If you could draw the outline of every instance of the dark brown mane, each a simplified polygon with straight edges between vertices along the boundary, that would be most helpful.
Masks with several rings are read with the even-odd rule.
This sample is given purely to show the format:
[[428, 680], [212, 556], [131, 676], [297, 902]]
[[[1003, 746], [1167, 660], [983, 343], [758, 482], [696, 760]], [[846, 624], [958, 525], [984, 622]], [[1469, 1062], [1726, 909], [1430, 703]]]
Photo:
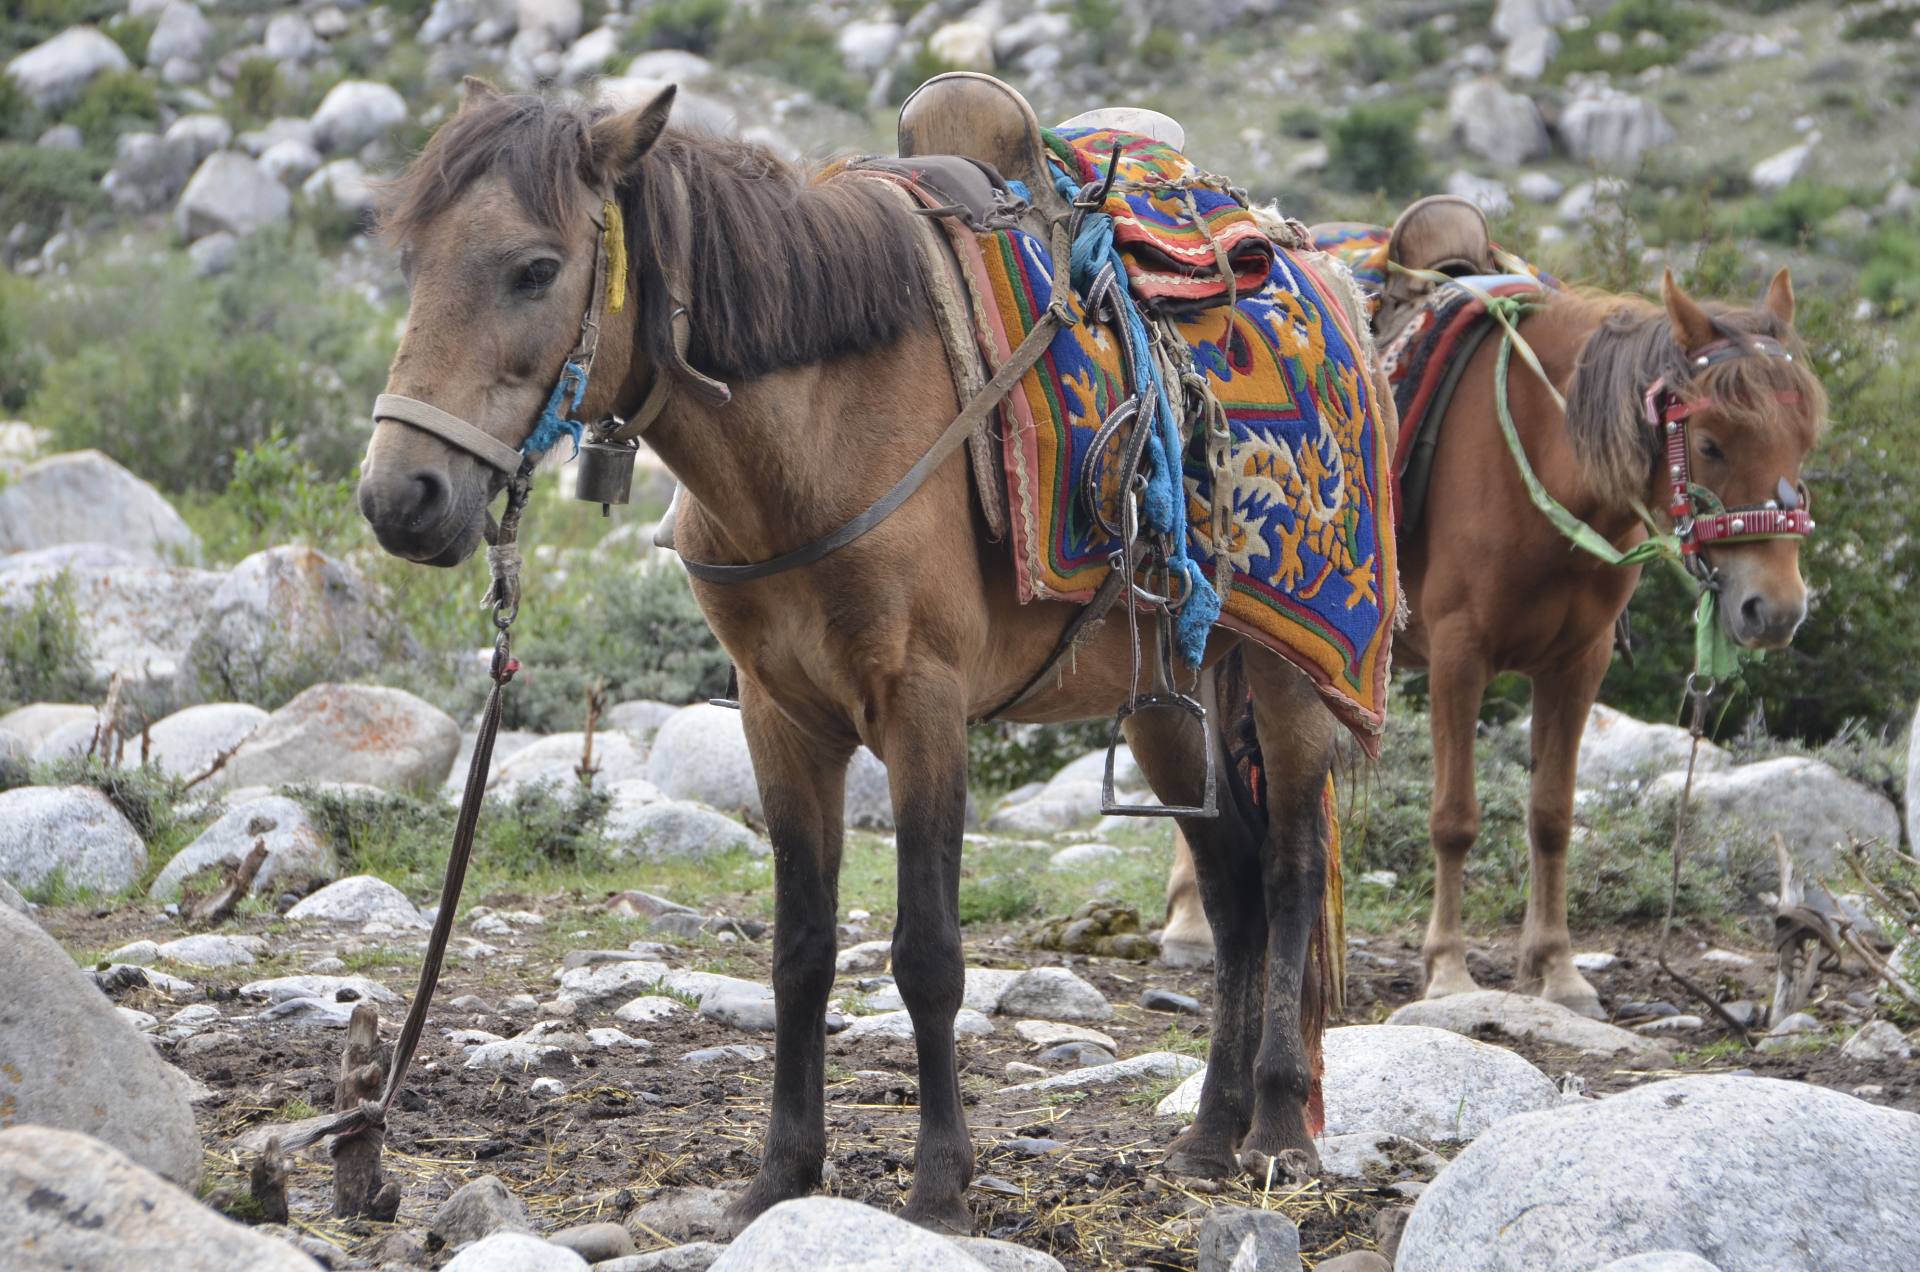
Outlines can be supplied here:
[[[1793, 354], [1792, 361], [1761, 357], [1739, 358], [1716, 365], [1697, 377], [1675, 338], [1665, 309], [1637, 298], [1564, 293], [1553, 304], [1597, 309], [1594, 328], [1581, 350], [1567, 394], [1566, 418], [1571, 442], [1594, 493], [1621, 507], [1646, 493], [1655, 456], [1655, 439], [1645, 420], [1644, 396], [1659, 378], [1684, 398], [1710, 395], [1756, 430], [1819, 430], [1825, 419], [1826, 398], [1797, 334], [1767, 311], [1703, 303], [1719, 334], [1730, 339], [1756, 334], [1777, 340]], [[1798, 392], [1801, 406], [1782, 405], [1780, 393]]]
[[[617, 194], [626, 215], [642, 335], [654, 357], [666, 356], [670, 309], [663, 269], [669, 254], [685, 252], [693, 336], [689, 360], [721, 379], [747, 378], [882, 346], [925, 319], [928, 313], [912, 214], [877, 183], [795, 166], [762, 145], [670, 128], [620, 185]], [[572, 225], [593, 168], [591, 125], [608, 112], [529, 95], [494, 95], [471, 103], [438, 131], [409, 168], [389, 188], [383, 231], [397, 241], [409, 237], [486, 175], [502, 176], [526, 214], [550, 228]]]

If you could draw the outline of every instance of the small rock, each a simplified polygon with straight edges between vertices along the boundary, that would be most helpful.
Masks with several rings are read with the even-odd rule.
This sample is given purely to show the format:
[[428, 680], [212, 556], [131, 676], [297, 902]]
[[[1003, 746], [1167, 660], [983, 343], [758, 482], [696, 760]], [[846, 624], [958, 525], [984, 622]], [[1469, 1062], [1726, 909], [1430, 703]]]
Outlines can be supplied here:
[[1086, 1068], [1000, 1089], [996, 1095], [1042, 1091], [1078, 1090], [1114, 1084], [1185, 1078], [1204, 1068], [1202, 1062], [1192, 1057], [1168, 1052], [1151, 1052], [1108, 1064]]
[[684, 1010], [681, 1004], [673, 999], [661, 996], [647, 995], [630, 999], [613, 1013], [615, 1018], [630, 1023], [647, 1024], [666, 1019]]
[[594, 1265], [593, 1272], [706, 1272], [725, 1250], [723, 1245], [711, 1242], [693, 1242], [643, 1254], [626, 1256]]
[[1200, 1231], [1198, 1245], [1198, 1267], [1201, 1272], [1268, 1272], [1297, 1272], [1301, 1267], [1299, 1233], [1293, 1222], [1279, 1212], [1230, 1207], [1216, 1207], [1208, 1211]]
[[1587, 1018], [1545, 999], [1493, 990], [1481, 990], [1408, 1003], [1392, 1012], [1386, 1024], [1438, 1027], [1473, 1038], [1500, 1037], [1521, 1041], [1534, 1041], [1572, 1048], [1585, 1055], [1624, 1055], [1638, 1062], [1665, 1065], [1672, 1059], [1663, 1048], [1617, 1026]]
[[564, 1046], [543, 1044], [517, 1038], [500, 1042], [481, 1044], [470, 1053], [463, 1067], [470, 1070], [486, 1070], [502, 1072], [526, 1072], [532, 1070], [571, 1070], [577, 1062]]
[[1576, 970], [1589, 975], [1610, 970], [1618, 961], [1618, 957], [1615, 953], [1601, 951], [1574, 954], [1571, 960]]
[[402, 1001], [397, 994], [378, 983], [362, 976], [296, 975], [259, 980], [243, 985], [238, 992], [245, 997], [263, 998], [271, 1002], [281, 1002], [299, 998], [315, 998], [345, 1003], [366, 1000], [397, 1007]]
[[783, 1202], [769, 1209], [742, 1232], [712, 1266], [712, 1272], [850, 1272], [854, 1269], [913, 1268], [923, 1272], [982, 1272], [983, 1266], [947, 1239], [885, 1212], [852, 1201], [818, 1196]]
[[1841, 1046], [1841, 1054], [1849, 1059], [1872, 1061], [1903, 1061], [1913, 1058], [1914, 1051], [1898, 1027], [1885, 1020], [1874, 1020], [1863, 1026]]
[[319, 890], [287, 911], [287, 918], [294, 922], [364, 923], [381, 922], [397, 927], [423, 929], [431, 926], [398, 888], [375, 876], [361, 875], [342, 879]]
[[256, 954], [266, 953], [266, 943], [262, 938], [250, 936], [231, 936], [215, 934], [199, 934], [176, 939], [157, 947], [158, 958], [196, 968], [218, 968], [253, 964]]
[[530, 1235], [519, 1232], [500, 1232], [467, 1246], [442, 1268], [441, 1272], [587, 1272], [589, 1264], [576, 1253]]
[[531, 1230], [531, 1221], [525, 1206], [497, 1176], [485, 1175], [459, 1188], [436, 1211], [428, 1229], [434, 1243], [448, 1248], [479, 1240], [499, 1230], [526, 1232]]
[[[912, 1041], [914, 1037], [910, 1014], [904, 1010], [854, 1017], [839, 1035], [848, 1040], [879, 1038]], [[969, 1008], [962, 1008], [956, 1017], [954, 1027], [956, 1034], [963, 1036], [984, 1036], [993, 1033], [993, 1026], [986, 1016]]]
[[749, 1044], [732, 1044], [719, 1047], [700, 1049], [688, 1052], [682, 1058], [683, 1063], [697, 1066], [720, 1065], [736, 1065], [742, 1063], [756, 1063], [766, 1059], [767, 1053], [763, 1048]]
[[836, 972], [841, 975], [873, 974], [884, 971], [891, 954], [891, 940], [875, 940], [860, 943], [838, 952], [836, 960]]
[[689, 1185], [663, 1188], [628, 1215], [628, 1225], [643, 1235], [657, 1234], [671, 1240], [688, 1241], [720, 1232], [724, 1226], [724, 1212], [734, 1199], [730, 1193], [715, 1187]]
[[1732, 967], [1750, 967], [1756, 962], [1752, 957], [1738, 952], [1715, 948], [1707, 950], [1700, 957], [1702, 961]]
[[1113, 1009], [1099, 990], [1065, 968], [1041, 967], [1024, 972], [1011, 982], [996, 1004], [997, 1012], [1059, 1021], [1102, 1021], [1113, 1018]]
[[567, 1088], [565, 1084], [558, 1079], [550, 1077], [542, 1077], [534, 1080], [529, 1086], [529, 1090], [532, 1095], [544, 1098], [557, 1098], [566, 1094]]
[[1090, 1042], [1068, 1042], [1048, 1048], [1034, 1058], [1039, 1065], [1055, 1068], [1088, 1068], [1115, 1063], [1116, 1056], [1106, 1048]]
[[1339, 1179], [1378, 1180], [1403, 1176], [1412, 1168], [1431, 1174], [1436, 1173], [1445, 1165], [1444, 1160], [1422, 1145], [1404, 1137], [1384, 1132], [1355, 1132], [1322, 1137], [1316, 1141], [1323, 1174]]
[[1701, 1016], [1690, 1014], [1679, 1014], [1661, 1017], [1634, 1025], [1634, 1032], [1646, 1035], [1677, 1034], [1704, 1028], [1705, 1022]]
[[1149, 1010], [1181, 1014], [1205, 1015], [1205, 1008], [1197, 999], [1172, 991], [1156, 988], [1150, 988], [1142, 992], [1139, 999], [1140, 1005]]
[[567, 1228], [552, 1234], [548, 1239], [550, 1243], [572, 1251], [592, 1265], [635, 1253], [635, 1243], [628, 1231], [618, 1223], [602, 1222]]
[[1042, 1047], [1074, 1042], [1089, 1043], [1110, 1051], [1117, 1051], [1118, 1045], [1110, 1035], [1084, 1026], [1037, 1020], [1023, 1020], [1015, 1024], [1014, 1031], [1023, 1040]]
[[725, 987], [703, 996], [698, 1013], [703, 1017], [742, 1029], [771, 1032], [775, 1025], [775, 1004], [771, 988], [755, 985], [747, 991]]

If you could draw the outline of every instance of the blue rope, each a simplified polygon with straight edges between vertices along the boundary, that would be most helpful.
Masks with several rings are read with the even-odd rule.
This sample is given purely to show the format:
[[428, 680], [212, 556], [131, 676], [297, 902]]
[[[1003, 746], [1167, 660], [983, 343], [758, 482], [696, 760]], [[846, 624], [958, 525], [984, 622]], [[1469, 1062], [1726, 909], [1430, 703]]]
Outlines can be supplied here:
[[[565, 365], [531, 434], [523, 445], [522, 452], [527, 457], [537, 459], [557, 444], [563, 436], [571, 438], [573, 446], [573, 456], [577, 456], [584, 429], [584, 422], [569, 418], [569, 412], [579, 409], [587, 384], [587, 370], [577, 361], [569, 361]], [[573, 384], [571, 400], [566, 400], [569, 382]]]
[[[1121, 318], [1135, 368], [1143, 375], [1154, 398], [1157, 427], [1147, 442], [1142, 464], [1148, 481], [1142, 511], [1151, 530], [1170, 537], [1170, 570], [1183, 576], [1189, 588], [1187, 600], [1175, 613], [1174, 628], [1178, 650], [1191, 666], [1200, 665], [1208, 634], [1218, 620], [1223, 602], [1202, 569], [1189, 555], [1181, 458], [1183, 446], [1178, 419], [1154, 358], [1146, 324], [1125, 285], [1125, 264], [1115, 244], [1111, 217], [1101, 212], [1086, 213], [1071, 249], [1070, 284], [1084, 303], [1100, 270], [1110, 264], [1121, 282]], [[1057, 165], [1052, 169], [1057, 190], [1071, 203], [1082, 191]]]

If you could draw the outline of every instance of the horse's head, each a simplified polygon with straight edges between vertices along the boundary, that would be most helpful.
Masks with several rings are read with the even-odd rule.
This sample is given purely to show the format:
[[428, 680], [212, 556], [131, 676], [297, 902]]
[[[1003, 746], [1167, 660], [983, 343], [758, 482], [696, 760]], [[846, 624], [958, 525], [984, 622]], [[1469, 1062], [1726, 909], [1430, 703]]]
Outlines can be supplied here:
[[[1795, 302], [1787, 269], [1776, 273], [1756, 309], [1707, 309], [1684, 292], [1667, 272], [1662, 296], [1674, 341], [1689, 362], [1683, 378], [1669, 374], [1686, 446], [1687, 477], [1732, 513], [1715, 527], [1726, 538], [1710, 542], [1702, 534], [1701, 554], [1719, 581], [1722, 620], [1731, 639], [1748, 648], [1782, 648], [1791, 641], [1807, 612], [1807, 590], [1799, 569], [1801, 534], [1747, 539], [1740, 534], [1780, 511], [1806, 507], [1807, 491], [1801, 480], [1801, 469], [1825, 422], [1826, 398], [1792, 326]], [[1656, 443], [1663, 484], [1673, 478], [1664, 437]], [[1720, 360], [1701, 355], [1716, 348], [1729, 355]]]
[[[387, 392], [435, 408], [456, 421], [439, 431], [392, 417], [377, 420], [362, 468], [359, 504], [383, 548], [409, 560], [449, 567], [470, 557], [487, 531], [489, 501], [507, 483], [515, 453], [529, 437], [572, 353], [579, 347], [594, 291], [604, 200], [660, 136], [673, 102], [671, 87], [645, 105], [623, 113], [599, 115], [534, 97], [507, 96], [471, 78], [459, 113], [439, 129], [394, 186], [384, 229], [399, 248], [411, 295], [406, 328], [390, 370]], [[632, 369], [634, 304], [602, 315], [595, 363], [578, 419], [608, 413]], [[461, 434], [461, 420], [480, 434]]]

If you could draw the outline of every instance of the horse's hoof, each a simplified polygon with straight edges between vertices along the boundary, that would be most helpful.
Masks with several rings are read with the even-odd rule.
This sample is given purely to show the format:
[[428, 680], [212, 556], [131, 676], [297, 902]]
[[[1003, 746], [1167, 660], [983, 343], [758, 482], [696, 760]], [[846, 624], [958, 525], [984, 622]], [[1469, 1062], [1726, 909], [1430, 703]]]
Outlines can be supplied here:
[[1432, 1000], [1465, 993], [1477, 992], [1481, 987], [1463, 967], [1430, 973], [1423, 997]]
[[1161, 946], [1159, 960], [1160, 966], [1176, 969], [1194, 969], [1208, 967], [1213, 963], [1215, 954], [1212, 944], [1179, 940], [1164, 940]]
[[1237, 1156], [1241, 1172], [1259, 1186], [1297, 1187], [1312, 1182], [1318, 1174], [1319, 1166], [1316, 1155], [1299, 1149], [1288, 1149], [1272, 1155], [1255, 1149], [1245, 1149]]
[[1543, 996], [1546, 1001], [1552, 1002], [1582, 1016], [1597, 1020], [1607, 1020], [1607, 1014], [1595, 992], [1589, 989], [1587, 993], [1560, 995], [1549, 993]]
[[784, 1186], [773, 1181], [771, 1177], [763, 1173], [745, 1192], [724, 1211], [717, 1235], [724, 1240], [731, 1240], [767, 1210], [780, 1202], [810, 1195], [814, 1188]]
[[1236, 1170], [1233, 1153], [1226, 1145], [1215, 1142], [1184, 1143], [1177, 1141], [1170, 1148], [1162, 1164], [1163, 1171], [1169, 1175], [1187, 1179], [1220, 1180], [1232, 1177]]
[[917, 1198], [912, 1198], [902, 1213], [903, 1218], [916, 1225], [949, 1237], [969, 1237], [973, 1235], [972, 1215], [962, 1200], [955, 1197], [939, 1201], [923, 1202]]

